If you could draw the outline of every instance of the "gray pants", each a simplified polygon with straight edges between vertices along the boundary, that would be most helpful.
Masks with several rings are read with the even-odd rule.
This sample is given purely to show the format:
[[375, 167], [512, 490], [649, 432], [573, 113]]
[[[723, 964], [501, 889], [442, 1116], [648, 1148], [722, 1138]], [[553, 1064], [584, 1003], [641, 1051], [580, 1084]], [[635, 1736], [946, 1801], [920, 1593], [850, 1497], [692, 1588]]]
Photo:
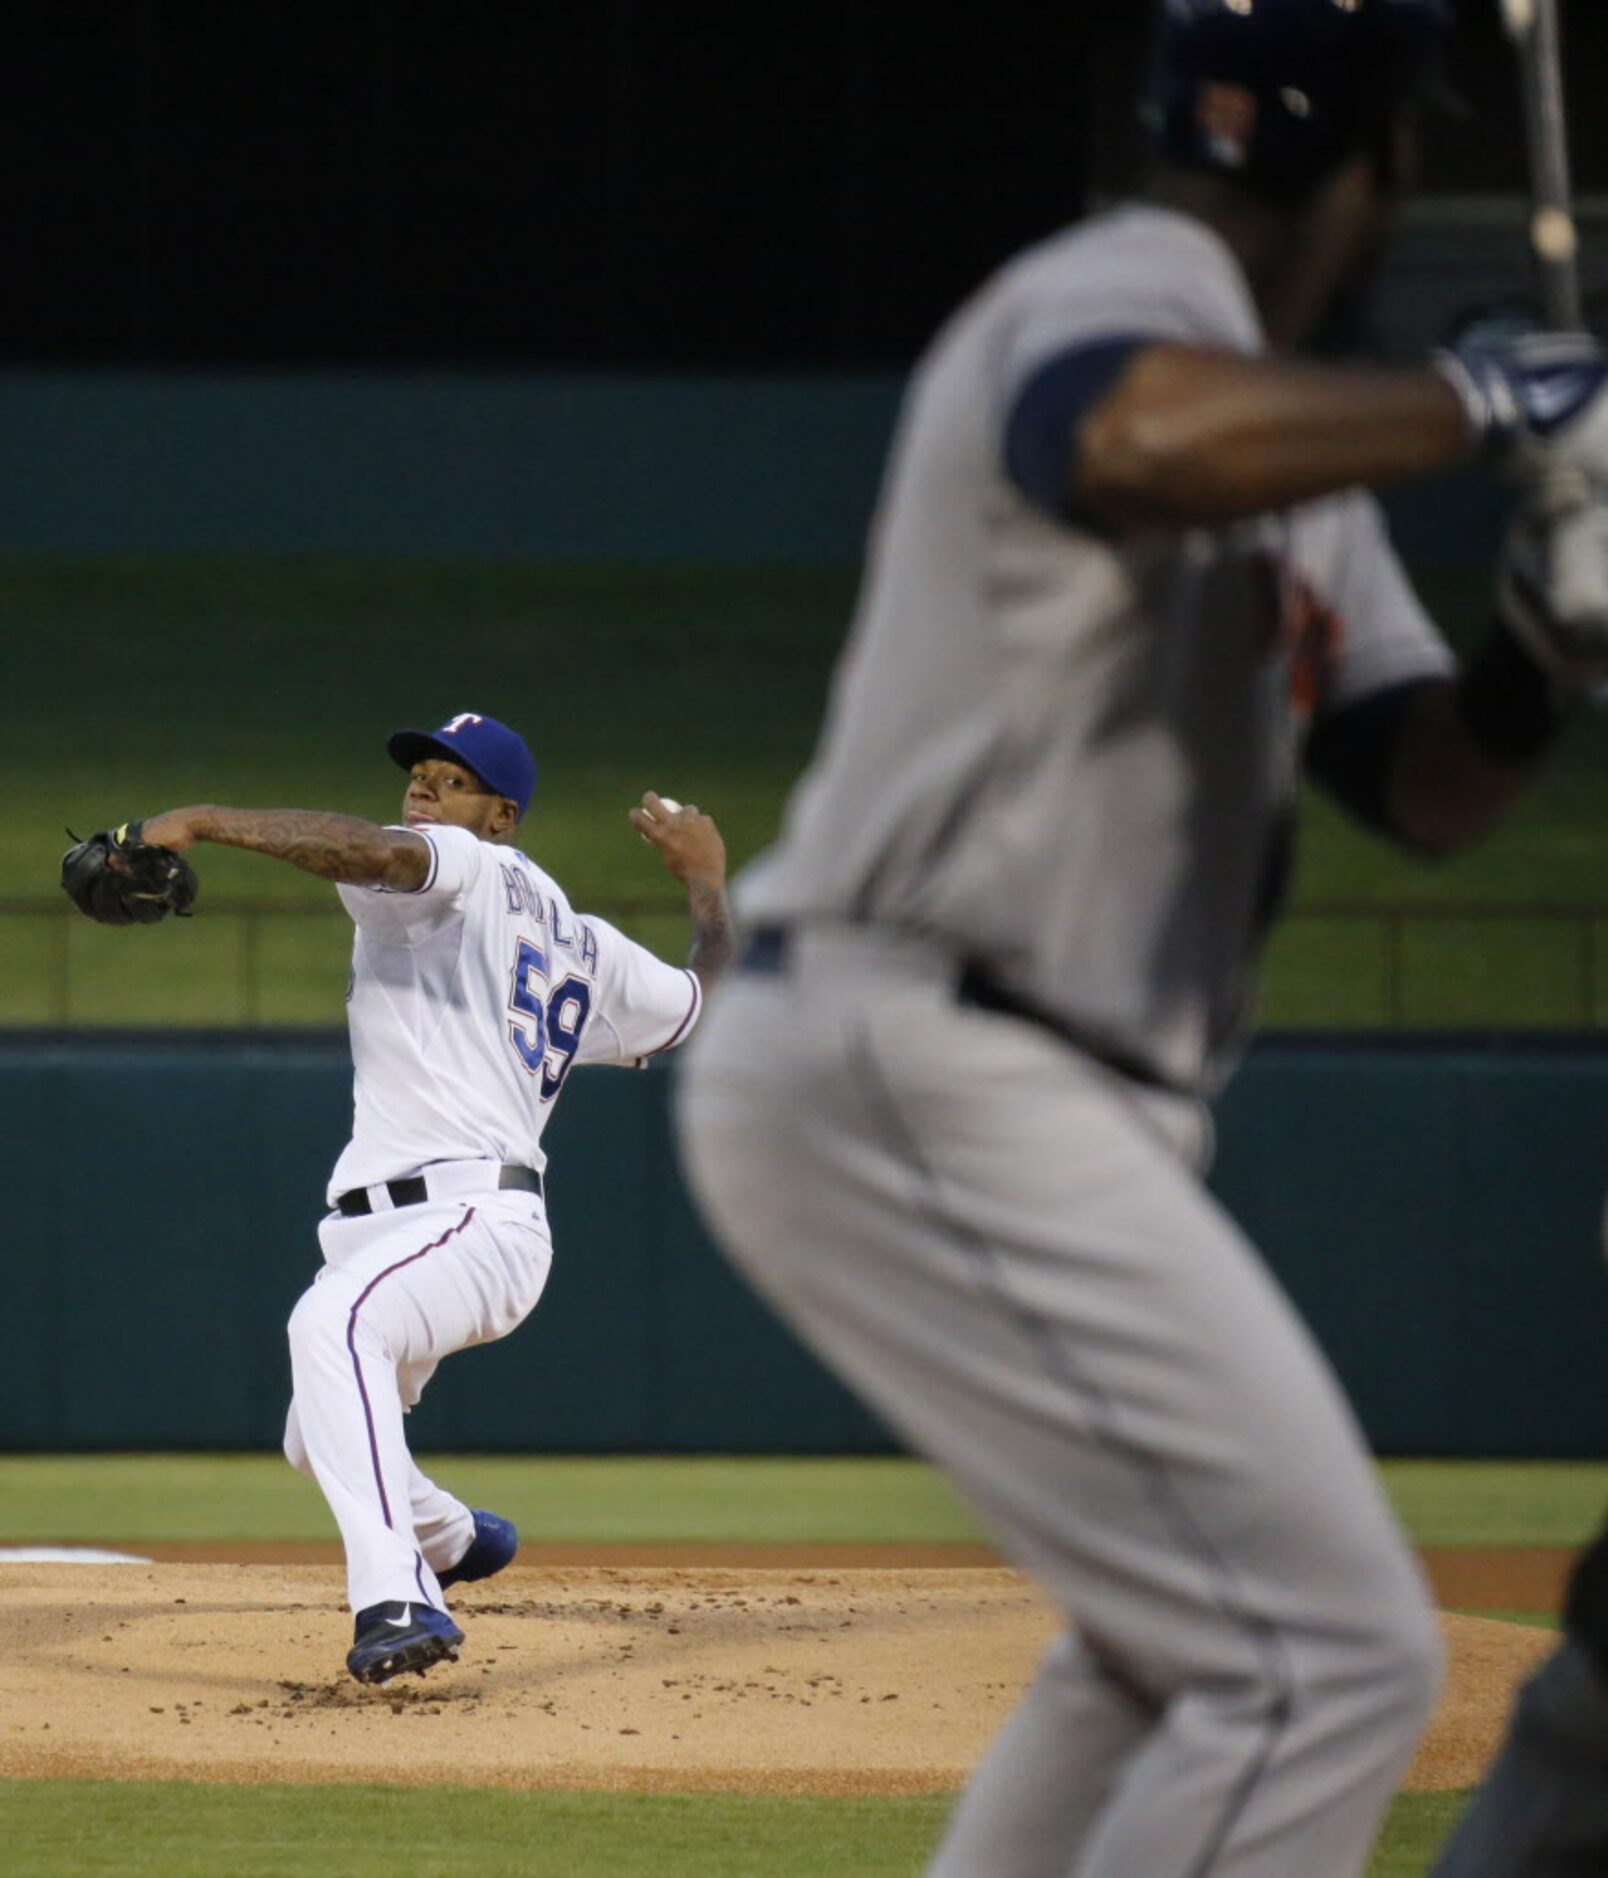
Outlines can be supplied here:
[[915, 1447], [940, 1461], [1002, 1547], [1061, 1602], [1069, 1626], [968, 1786], [931, 1870], [949, 1878], [1346, 1878], [1361, 1871], [1381, 1814], [1431, 1708], [1439, 1676], [1440, 1640], [1416, 1565], [1399, 1536], [1335, 1381], [1262, 1265], [1197, 1179], [1206, 1126], [1193, 1104], [1142, 1093], [1031, 1023], [956, 1005], [950, 964], [908, 943], [827, 931], [804, 935], [784, 976], [740, 976], [714, 1001], [682, 1077], [678, 1111], [687, 1166], [710, 1220], [740, 1267], [835, 1369]]

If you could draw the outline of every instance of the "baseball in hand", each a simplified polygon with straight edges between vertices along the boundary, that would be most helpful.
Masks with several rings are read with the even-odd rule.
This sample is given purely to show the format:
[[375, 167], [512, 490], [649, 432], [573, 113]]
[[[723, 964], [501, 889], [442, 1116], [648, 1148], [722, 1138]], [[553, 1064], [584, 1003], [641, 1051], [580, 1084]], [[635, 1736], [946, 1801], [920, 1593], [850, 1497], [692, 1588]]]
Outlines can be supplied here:
[[682, 804], [674, 798], [664, 795], [660, 795], [659, 800], [661, 808], [668, 814], [674, 814], [680, 811]]

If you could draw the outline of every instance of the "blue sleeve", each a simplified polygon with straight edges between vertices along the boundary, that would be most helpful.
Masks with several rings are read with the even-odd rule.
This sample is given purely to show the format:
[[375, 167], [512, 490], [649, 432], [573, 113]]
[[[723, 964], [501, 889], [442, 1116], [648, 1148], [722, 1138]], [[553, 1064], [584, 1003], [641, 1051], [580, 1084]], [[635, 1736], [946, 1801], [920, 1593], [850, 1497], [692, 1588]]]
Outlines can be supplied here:
[[1050, 357], [1023, 384], [1006, 419], [1004, 439], [1005, 468], [1010, 479], [1027, 498], [1058, 519], [1087, 521], [1071, 498], [1069, 486], [1073, 439], [1084, 417], [1102, 400], [1134, 354], [1157, 341], [1141, 335], [1120, 335], [1084, 342]]

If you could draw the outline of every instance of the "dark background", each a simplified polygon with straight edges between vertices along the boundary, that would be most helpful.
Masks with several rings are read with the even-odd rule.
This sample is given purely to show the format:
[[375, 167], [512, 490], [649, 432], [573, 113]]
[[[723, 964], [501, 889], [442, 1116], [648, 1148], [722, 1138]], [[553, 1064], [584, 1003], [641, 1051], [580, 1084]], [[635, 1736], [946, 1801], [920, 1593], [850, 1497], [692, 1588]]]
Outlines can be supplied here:
[[[203, 0], [37, 1], [10, 14], [0, 71], [0, 362], [15, 365], [545, 364], [595, 368], [877, 368], [905, 364], [943, 311], [1010, 250], [1067, 219], [1129, 169], [1147, 6], [1020, 3], [958, 9], [840, 0], [812, 5], [523, 0], [283, 0], [255, 9]], [[1426, 182], [1442, 191], [1520, 190], [1525, 182], [1514, 73], [1489, 0], [1468, 0], [1453, 63], [1472, 115], [1436, 124]], [[1608, 4], [1564, 0], [1577, 183], [1608, 189], [1608, 124], [1591, 81], [1608, 72]]]

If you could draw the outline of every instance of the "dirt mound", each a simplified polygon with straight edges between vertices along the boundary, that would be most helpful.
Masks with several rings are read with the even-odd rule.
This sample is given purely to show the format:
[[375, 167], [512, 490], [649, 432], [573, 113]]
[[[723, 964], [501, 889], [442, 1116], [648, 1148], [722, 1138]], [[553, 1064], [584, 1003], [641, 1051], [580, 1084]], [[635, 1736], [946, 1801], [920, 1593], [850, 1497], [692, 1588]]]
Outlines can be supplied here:
[[[9, 1647], [0, 1665], [0, 1775], [484, 1784], [504, 1786], [847, 1793], [919, 1792], [957, 1787], [1011, 1707], [1053, 1629], [1052, 1611], [1026, 1579], [1004, 1570], [517, 1569], [454, 1600], [468, 1639], [462, 1662], [371, 1690], [350, 1681], [341, 1662], [350, 1636], [338, 1572], [326, 1567], [257, 1565], [60, 1566], [0, 1565]], [[1409, 1783], [1421, 1787], [1463, 1786], [1477, 1777], [1498, 1736], [1513, 1687], [1549, 1644], [1547, 1633], [1470, 1618], [1445, 1617], [1454, 1675]]]
[[[866, 1568], [896, 1570], [1001, 1566], [1004, 1562], [996, 1548], [980, 1542], [849, 1542], [555, 1541], [524, 1537], [519, 1554], [523, 1565], [567, 1569], [590, 1566], [636, 1569], [713, 1568], [775, 1570], [851, 1571]], [[1576, 1547], [1487, 1547], [1431, 1547], [1420, 1554], [1440, 1606], [1507, 1610], [1556, 1610]], [[219, 1563], [340, 1565], [344, 1556], [339, 1541], [139, 1540], [105, 1542], [119, 1552], [165, 1563]], [[14, 1553], [0, 1548], [0, 1564]]]

